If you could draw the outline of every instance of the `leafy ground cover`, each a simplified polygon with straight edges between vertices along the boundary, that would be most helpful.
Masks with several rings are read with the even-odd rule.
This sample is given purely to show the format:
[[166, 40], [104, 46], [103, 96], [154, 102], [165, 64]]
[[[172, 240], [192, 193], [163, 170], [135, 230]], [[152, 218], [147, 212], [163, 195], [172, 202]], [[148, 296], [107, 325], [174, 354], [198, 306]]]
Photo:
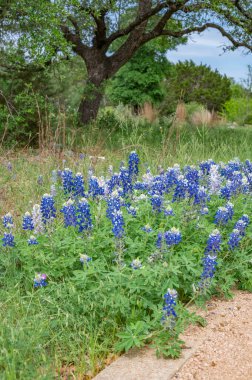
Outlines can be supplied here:
[[[160, 355], [176, 357], [180, 352], [181, 342], [178, 336], [189, 323], [205, 323], [187, 310], [188, 303], [195, 302], [200, 305], [213, 294], [230, 296], [233, 286], [252, 291], [251, 264], [252, 259], [251, 244], [252, 232], [250, 222], [252, 210], [252, 161], [236, 159], [223, 163], [211, 159], [188, 165], [157, 166], [145, 164], [145, 153], [141, 152], [141, 161], [136, 153], [132, 152], [126, 162], [119, 164], [119, 154], [113, 168], [101, 158], [90, 159], [84, 155], [59, 162], [55, 159], [47, 159], [39, 164], [41, 169], [38, 176], [36, 163], [24, 159], [12, 160], [1, 168], [3, 177], [10, 188], [4, 209], [1, 230], [0, 288], [1, 316], [0, 332], [1, 344], [0, 370], [3, 379], [48, 379], [63, 376], [66, 369], [79, 378], [89, 378], [99, 371], [110, 356], [135, 346], [140, 347], [146, 343], [154, 345]], [[98, 176], [90, 163], [100, 161]], [[27, 166], [26, 182], [19, 183]], [[10, 200], [12, 194], [17, 207]], [[11, 206], [9, 215], [7, 206]]]

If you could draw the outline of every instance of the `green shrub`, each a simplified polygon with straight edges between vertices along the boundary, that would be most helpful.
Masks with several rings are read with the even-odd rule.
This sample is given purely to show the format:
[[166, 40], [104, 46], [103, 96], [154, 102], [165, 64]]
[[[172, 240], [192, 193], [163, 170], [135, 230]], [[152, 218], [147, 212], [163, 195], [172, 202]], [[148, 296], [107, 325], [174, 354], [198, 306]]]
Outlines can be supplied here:
[[252, 113], [248, 114], [244, 119], [244, 124], [247, 124], [252, 125]]
[[232, 98], [225, 103], [224, 106], [224, 111], [223, 113], [229, 121], [234, 122], [235, 122], [241, 125], [244, 124], [247, 117], [251, 112], [252, 106], [252, 99], [241, 97], [243, 98]]

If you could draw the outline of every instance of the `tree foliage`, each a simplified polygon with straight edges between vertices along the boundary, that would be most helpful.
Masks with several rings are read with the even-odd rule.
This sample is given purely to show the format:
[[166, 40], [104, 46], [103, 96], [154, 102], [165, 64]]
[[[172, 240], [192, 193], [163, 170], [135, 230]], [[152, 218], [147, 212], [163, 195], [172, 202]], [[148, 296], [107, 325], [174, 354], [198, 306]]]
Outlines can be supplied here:
[[54, 134], [60, 123], [60, 113], [65, 119], [66, 126], [72, 125], [74, 119], [77, 112], [83, 89], [83, 84], [86, 77], [85, 67], [79, 57], [74, 57], [70, 60], [51, 64], [51, 65], [43, 70], [33, 71], [30, 66], [28, 70], [9, 70], [5, 67], [0, 68], [0, 135], [6, 144], [25, 143], [29, 142], [32, 145], [37, 145], [39, 137], [39, 131], [44, 127], [50, 129], [50, 133]]
[[164, 53], [161, 53], [150, 47], [146, 46], [140, 48], [134, 57], [124, 66], [123, 66], [115, 76], [108, 88], [107, 93], [109, 97], [113, 102], [115, 104], [121, 103], [135, 107], [141, 106], [146, 102], [157, 104], [163, 99], [165, 92], [162, 83], [165, 76], [169, 70], [170, 65]]
[[231, 96], [231, 80], [226, 75], [222, 75], [216, 70], [212, 70], [209, 66], [201, 64], [202, 65], [197, 65], [192, 61], [179, 62], [175, 65], [171, 75], [166, 78], [166, 82], [167, 96], [166, 103], [172, 104], [176, 104], [179, 100], [183, 100], [185, 103], [194, 102], [200, 103], [210, 110], [220, 111], [222, 109], [223, 105]]
[[[232, 43], [225, 48], [230, 49], [241, 47], [252, 50], [251, 24], [252, 16], [252, 5], [250, 0], [226, 0], [222, 1], [212, 0], [203, 1], [195, 0], [167, 0], [163, 1], [149, 0], [114, 0], [110, 1], [90, 0], [43, 0], [36, 2], [29, 0], [1, 0], [0, 14], [1, 30], [1, 39], [0, 44], [9, 57], [8, 64], [22, 66], [28, 64], [48, 65], [53, 61], [73, 54], [78, 55], [84, 60], [87, 69], [89, 90], [84, 93], [80, 109], [81, 119], [84, 124], [96, 116], [102, 96], [104, 81], [112, 77], [135, 53], [142, 46], [162, 35], [171, 41], [191, 34], [195, 32], [202, 32], [210, 27], [216, 29]], [[16, 54], [17, 49], [25, 53], [25, 61], [18, 60]], [[116, 41], [118, 42], [116, 50], [112, 49]]]

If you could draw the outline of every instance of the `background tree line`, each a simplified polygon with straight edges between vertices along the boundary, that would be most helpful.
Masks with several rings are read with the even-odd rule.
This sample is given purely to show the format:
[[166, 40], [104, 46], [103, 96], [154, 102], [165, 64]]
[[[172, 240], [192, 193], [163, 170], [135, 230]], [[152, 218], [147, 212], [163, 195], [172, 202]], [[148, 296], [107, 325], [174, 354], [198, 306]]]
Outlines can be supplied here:
[[[228, 43], [225, 49], [234, 49], [242, 47], [251, 53], [252, 47], [251, 34], [252, 6], [250, 1], [246, 0], [235, 1], [231, 0], [220, 1], [210, 0], [204, 2], [183, 0], [159, 1], [144, 0], [132, 1], [62, 0], [54, 1], [42, 0], [36, 4], [29, 0], [0, 0], [0, 98], [1, 106], [0, 125], [3, 142], [9, 136], [18, 140], [27, 139], [37, 141], [36, 131], [49, 125], [57, 128], [60, 124], [70, 128], [73, 124], [86, 125], [96, 119], [100, 105], [118, 103], [131, 104], [135, 110], [143, 103], [148, 101], [158, 107], [163, 102], [162, 112], [168, 114], [173, 111], [178, 98], [186, 102], [195, 101], [201, 103], [211, 110], [221, 111], [224, 101], [231, 97], [229, 80], [203, 66], [197, 69], [191, 61], [185, 64], [171, 65], [166, 59], [167, 52], [180, 44], [185, 44], [190, 33], [201, 32], [209, 28], [218, 30], [226, 39]], [[209, 97], [214, 90], [215, 99]]]

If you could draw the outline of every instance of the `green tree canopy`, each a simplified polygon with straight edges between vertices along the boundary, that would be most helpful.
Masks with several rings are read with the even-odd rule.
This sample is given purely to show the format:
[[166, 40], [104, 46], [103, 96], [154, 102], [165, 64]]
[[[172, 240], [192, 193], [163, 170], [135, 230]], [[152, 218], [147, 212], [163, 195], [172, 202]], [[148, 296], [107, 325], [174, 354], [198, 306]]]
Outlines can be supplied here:
[[166, 79], [166, 90], [167, 94], [165, 103], [168, 103], [168, 106], [175, 105], [180, 99], [187, 103], [194, 101], [200, 103], [210, 110], [220, 111], [222, 109], [223, 105], [232, 95], [231, 86], [231, 80], [226, 75], [222, 75], [216, 70], [212, 70], [209, 66], [201, 64], [202, 65], [196, 65], [193, 61], [180, 62], [177, 63], [171, 73]]
[[[83, 97], [79, 110], [82, 122], [86, 123], [96, 116], [102, 97], [103, 85], [107, 79], [112, 78], [121, 67], [126, 64], [140, 47], [162, 35], [171, 41], [191, 34], [195, 32], [202, 32], [210, 27], [216, 29], [232, 44], [225, 48], [230, 49], [241, 47], [252, 50], [251, 24], [252, 18], [252, 5], [250, 0], [208, 0], [204, 1], [194, 0], [140, 0], [136, 1], [130, 0], [41, 0], [36, 2], [29, 0], [0, 0], [0, 45], [9, 55], [11, 61], [11, 53], [14, 47], [14, 54], [11, 64], [38, 64], [45, 65], [56, 59], [72, 54], [77, 54], [84, 60], [87, 70], [88, 78]], [[15, 52], [17, 48], [25, 52], [25, 62], [19, 62]], [[120, 41], [116, 50], [110, 49], [116, 41]], [[125, 23], [125, 14], [129, 15]]]
[[154, 48], [147, 45], [140, 48], [138, 52], [134, 56], [126, 65], [121, 68], [109, 85], [107, 90], [107, 94], [114, 104], [122, 103], [136, 107], [143, 105], [146, 101], [157, 105], [163, 99], [165, 92], [162, 83], [169, 70], [170, 65], [164, 53], [159, 52]]

